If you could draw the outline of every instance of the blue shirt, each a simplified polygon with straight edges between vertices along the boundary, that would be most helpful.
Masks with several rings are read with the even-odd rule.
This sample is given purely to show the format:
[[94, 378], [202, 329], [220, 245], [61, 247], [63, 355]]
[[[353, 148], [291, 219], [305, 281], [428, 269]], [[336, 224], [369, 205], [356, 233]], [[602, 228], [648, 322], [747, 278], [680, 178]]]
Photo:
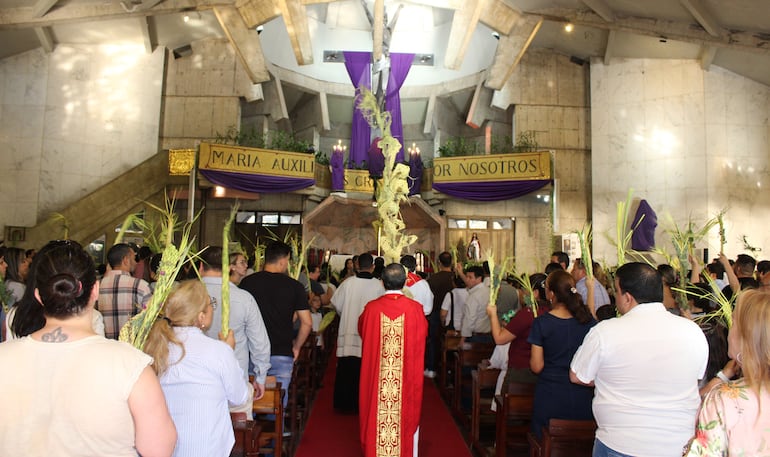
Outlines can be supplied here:
[[173, 456], [178, 457], [189, 456], [228, 457], [235, 441], [228, 404], [234, 406], [244, 404], [248, 398], [249, 391], [240, 366], [232, 350], [227, 344], [207, 337], [196, 327], [174, 327], [175, 334], [184, 346], [184, 357], [180, 347], [174, 343], [169, 344], [169, 368], [159, 379], [171, 415], [179, 435]]

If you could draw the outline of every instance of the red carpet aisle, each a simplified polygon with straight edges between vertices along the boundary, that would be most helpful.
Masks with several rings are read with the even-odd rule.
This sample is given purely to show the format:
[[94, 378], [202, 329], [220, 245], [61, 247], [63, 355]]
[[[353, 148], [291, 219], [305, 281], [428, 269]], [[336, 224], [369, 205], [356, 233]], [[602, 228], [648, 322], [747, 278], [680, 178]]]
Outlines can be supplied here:
[[[295, 457], [361, 457], [358, 416], [337, 414], [333, 411], [332, 402], [336, 359], [332, 357], [329, 362], [328, 368], [323, 380], [323, 386], [319, 391], [303, 435], [300, 441]], [[419, 457], [471, 457], [471, 454], [447, 408], [441, 399], [437, 389], [432, 381], [426, 379], [421, 422], [419, 452]]]

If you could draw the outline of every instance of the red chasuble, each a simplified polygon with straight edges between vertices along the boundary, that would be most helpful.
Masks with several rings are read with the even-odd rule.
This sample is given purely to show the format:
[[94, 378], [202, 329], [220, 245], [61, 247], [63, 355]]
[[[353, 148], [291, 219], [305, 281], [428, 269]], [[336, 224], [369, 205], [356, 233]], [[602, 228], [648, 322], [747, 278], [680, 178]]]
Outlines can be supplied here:
[[386, 294], [368, 303], [359, 319], [358, 327], [362, 340], [362, 361], [359, 400], [361, 442], [365, 457], [386, 457], [391, 456], [412, 457], [415, 433], [420, 420], [423, 392], [424, 351], [427, 333], [427, 321], [420, 303], [405, 296], [399, 292]]

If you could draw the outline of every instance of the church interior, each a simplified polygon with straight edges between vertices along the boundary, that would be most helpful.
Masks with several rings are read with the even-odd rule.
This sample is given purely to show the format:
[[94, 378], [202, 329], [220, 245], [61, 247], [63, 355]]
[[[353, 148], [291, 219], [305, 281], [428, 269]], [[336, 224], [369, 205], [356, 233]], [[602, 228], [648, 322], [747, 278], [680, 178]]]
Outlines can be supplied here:
[[[192, 232], [200, 246], [221, 244], [222, 229], [233, 205], [239, 205], [233, 236], [251, 255], [260, 240], [293, 233], [314, 244], [313, 260], [378, 250], [377, 209], [367, 154], [382, 132], [358, 129], [357, 90], [364, 81], [392, 112], [405, 163], [417, 170], [416, 187], [401, 208], [406, 232], [418, 238], [409, 253], [418, 254], [421, 270], [429, 270], [432, 257], [452, 248], [464, 253], [473, 234], [478, 234], [483, 257], [514, 258], [518, 272], [542, 271], [554, 250], [581, 257], [576, 233], [591, 223], [593, 258], [608, 267], [617, 264], [618, 203], [630, 199], [633, 214], [642, 202], [656, 212], [655, 243], [668, 251], [677, 230], [721, 216], [722, 234], [713, 229], [699, 241], [693, 254], [707, 263], [722, 250], [731, 258], [746, 252], [760, 257], [770, 249], [770, 234], [758, 219], [770, 203], [770, 97], [770, 9], [763, 0], [265, 0], [0, 0], [0, 202], [0, 239], [6, 247], [39, 248], [52, 239], [76, 239], [101, 263], [129, 214], [148, 217], [171, 196], [181, 220], [194, 221]], [[276, 176], [247, 170], [270, 153], [286, 160], [305, 154]], [[492, 452], [472, 436], [476, 420], [461, 411], [455, 418], [473, 455]], [[297, 189], [258, 182], [266, 176], [309, 180]], [[334, 154], [344, 157], [344, 186], [335, 184]], [[537, 175], [522, 176], [519, 157], [538, 162]], [[212, 165], [215, 155], [236, 151], [220, 169]], [[353, 59], [365, 55], [366, 67], [353, 76]], [[145, 237], [139, 229], [125, 238], [142, 245]], [[296, 148], [287, 155], [275, 152], [278, 142]], [[446, 178], [450, 170], [463, 170], [460, 183]], [[198, 155], [206, 147], [212, 151], [208, 165]], [[458, 395], [438, 387], [442, 400]], [[241, 185], [243, 175], [257, 182]]]

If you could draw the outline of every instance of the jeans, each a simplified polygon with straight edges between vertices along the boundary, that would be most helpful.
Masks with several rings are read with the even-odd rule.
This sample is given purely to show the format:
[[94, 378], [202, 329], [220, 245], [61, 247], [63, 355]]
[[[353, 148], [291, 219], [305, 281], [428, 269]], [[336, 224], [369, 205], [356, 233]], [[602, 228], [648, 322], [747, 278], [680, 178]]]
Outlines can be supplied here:
[[284, 391], [283, 400], [284, 409], [287, 405], [289, 386], [291, 381], [294, 362], [293, 357], [287, 356], [271, 356], [270, 358], [271, 368], [268, 370], [267, 375], [276, 377], [277, 382], [281, 383], [281, 387]]
[[595, 439], [594, 444], [593, 450], [592, 457], [633, 457], [633, 456], [615, 451], [603, 444], [599, 439]]

